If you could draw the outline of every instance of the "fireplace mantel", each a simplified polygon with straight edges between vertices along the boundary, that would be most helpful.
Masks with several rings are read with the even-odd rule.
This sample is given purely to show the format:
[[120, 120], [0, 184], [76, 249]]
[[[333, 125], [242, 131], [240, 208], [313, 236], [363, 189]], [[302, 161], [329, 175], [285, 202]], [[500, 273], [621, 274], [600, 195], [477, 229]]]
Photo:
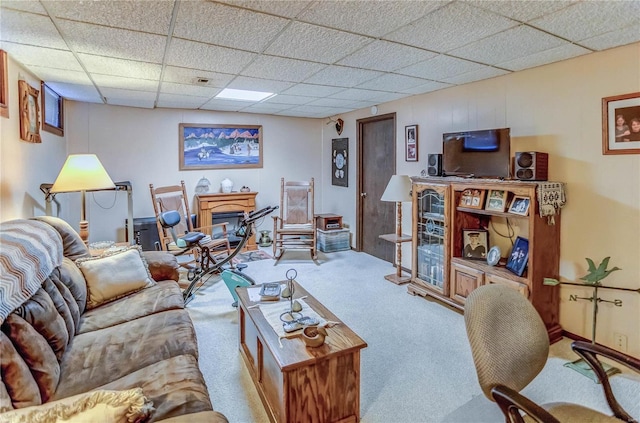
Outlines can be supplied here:
[[[255, 210], [255, 198], [258, 192], [233, 192], [231, 193], [197, 194], [196, 197], [198, 212], [198, 221], [203, 226], [210, 226], [212, 223], [212, 213], [229, 212], [241, 211], [247, 213]], [[257, 246], [255, 236], [251, 236], [244, 248], [243, 251], [257, 250]]]

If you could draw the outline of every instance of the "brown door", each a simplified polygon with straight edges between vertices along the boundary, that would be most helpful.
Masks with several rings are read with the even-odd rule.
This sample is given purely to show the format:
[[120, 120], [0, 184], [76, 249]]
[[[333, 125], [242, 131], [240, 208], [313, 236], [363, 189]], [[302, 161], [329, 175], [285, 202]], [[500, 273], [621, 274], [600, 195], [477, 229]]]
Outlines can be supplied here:
[[358, 120], [358, 166], [357, 237], [356, 249], [382, 259], [393, 263], [395, 255], [395, 245], [379, 238], [379, 235], [395, 233], [395, 203], [380, 201], [390, 177], [395, 174], [396, 162], [395, 113]]

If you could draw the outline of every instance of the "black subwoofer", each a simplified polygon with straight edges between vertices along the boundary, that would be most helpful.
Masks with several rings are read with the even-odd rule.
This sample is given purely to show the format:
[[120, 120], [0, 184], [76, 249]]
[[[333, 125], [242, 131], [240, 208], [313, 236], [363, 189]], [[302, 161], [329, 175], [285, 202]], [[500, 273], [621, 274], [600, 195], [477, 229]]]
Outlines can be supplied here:
[[442, 176], [443, 171], [442, 170], [442, 154], [428, 154], [427, 167], [427, 172], [428, 176]]
[[520, 180], [544, 181], [548, 180], [548, 154], [540, 152], [515, 152], [515, 177]]

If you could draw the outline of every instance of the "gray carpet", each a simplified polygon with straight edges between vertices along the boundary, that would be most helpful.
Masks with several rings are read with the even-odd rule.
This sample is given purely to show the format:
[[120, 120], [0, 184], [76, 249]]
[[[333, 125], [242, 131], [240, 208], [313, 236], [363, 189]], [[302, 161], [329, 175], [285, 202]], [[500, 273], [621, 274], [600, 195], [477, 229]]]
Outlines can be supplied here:
[[[462, 315], [434, 301], [407, 294], [406, 286], [396, 286], [382, 277], [395, 271], [391, 264], [363, 253], [344, 251], [333, 253], [319, 253], [318, 265], [311, 262], [308, 252], [287, 252], [276, 265], [269, 259], [250, 263], [245, 272], [259, 283], [284, 279], [287, 269], [294, 268], [298, 271], [297, 281], [368, 343], [361, 355], [361, 421], [366, 422], [504, 422], [498, 407], [483, 396], [478, 385], [468, 344]], [[231, 423], [269, 421], [238, 350], [237, 310], [231, 307], [232, 297], [222, 281], [213, 277], [196, 295], [195, 299], [187, 307], [195, 323], [199, 346], [200, 365], [206, 380], [214, 408], [226, 415]], [[576, 357], [569, 349], [570, 341], [565, 339], [553, 345], [546, 368], [523, 393], [538, 402], [570, 401], [604, 411], [608, 409], [599, 385], [562, 365]], [[612, 378], [613, 390], [624, 393], [618, 398], [632, 415], [640, 417], [640, 375], [626, 373]]]

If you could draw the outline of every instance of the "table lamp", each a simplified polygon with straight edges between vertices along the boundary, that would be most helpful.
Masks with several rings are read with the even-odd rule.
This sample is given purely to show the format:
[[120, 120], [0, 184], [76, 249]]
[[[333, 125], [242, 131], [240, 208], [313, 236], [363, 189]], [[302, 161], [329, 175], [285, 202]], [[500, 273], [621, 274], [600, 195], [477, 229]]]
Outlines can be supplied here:
[[402, 238], [402, 202], [412, 201], [411, 194], [411, 181], [408, 175], [393, 175], [390, 180], [381, 198], [381, 201], [396, 202], [397, 206], [396, 234], [393, 240], [396, 246], [396, 274], [384, 276], [386, 279], [397, 284], [409, 282], [410, 278], [402, 276], [402, 250], [401, 246]]
[[68, 156], [50, 191], [51, 193], [72, 192], [81, 192], [82, 198], [81, 220], [79, 226], [79, 234], [84, 243], [88, 244], [89, 235], [88, 222], [86, 219], [86, 191], [108, 189], [115, 189], [114, 183], [95, 154], [75, 154]]

